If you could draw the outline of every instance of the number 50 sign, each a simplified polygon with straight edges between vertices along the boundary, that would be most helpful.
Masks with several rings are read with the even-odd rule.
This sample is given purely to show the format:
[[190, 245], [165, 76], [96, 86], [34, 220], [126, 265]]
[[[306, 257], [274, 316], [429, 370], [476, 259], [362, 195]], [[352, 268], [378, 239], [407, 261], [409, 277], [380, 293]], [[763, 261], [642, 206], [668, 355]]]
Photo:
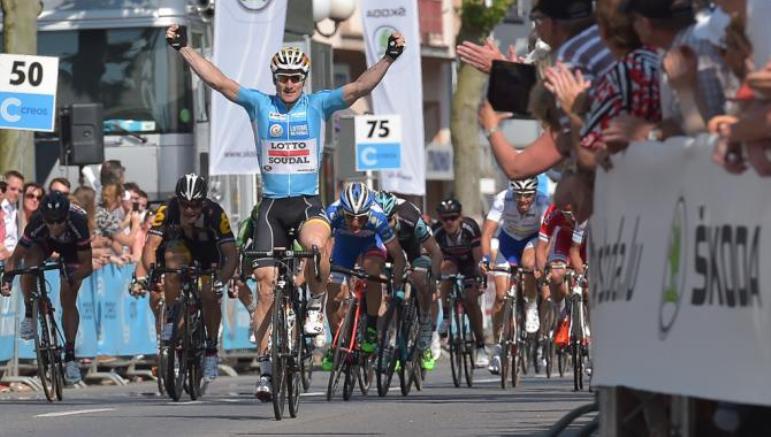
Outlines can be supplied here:
[[49, 57], [9, 54], [0, 54], [0, 128], [11, 129], [53, 132], [55, 114], [59, 59], [55, 57]]
[[401, 115], [365, 115], [355, 117], [356, 163], [356, 171], [399, 169], [401, 165], [401, 150], [402, 136]]

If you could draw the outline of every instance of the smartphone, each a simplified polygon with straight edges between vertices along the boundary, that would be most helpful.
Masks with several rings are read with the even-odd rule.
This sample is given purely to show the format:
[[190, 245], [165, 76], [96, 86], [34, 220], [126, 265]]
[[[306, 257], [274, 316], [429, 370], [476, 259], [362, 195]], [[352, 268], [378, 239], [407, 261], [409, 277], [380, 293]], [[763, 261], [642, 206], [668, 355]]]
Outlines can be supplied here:
[[537, 81], [537, 74], [535, 65], [496, 60], [492, 64], [487, 94], [487, 98], [495, 110], [501, 112], [510, 112], [514, 114], [514, 118], [532, 118], [528, 109], [530, 92]]
[[133, 202], [132, 206], [132, 210], [135, 212], [137, 212], [139, 210], [139, 206], [138, 202]]

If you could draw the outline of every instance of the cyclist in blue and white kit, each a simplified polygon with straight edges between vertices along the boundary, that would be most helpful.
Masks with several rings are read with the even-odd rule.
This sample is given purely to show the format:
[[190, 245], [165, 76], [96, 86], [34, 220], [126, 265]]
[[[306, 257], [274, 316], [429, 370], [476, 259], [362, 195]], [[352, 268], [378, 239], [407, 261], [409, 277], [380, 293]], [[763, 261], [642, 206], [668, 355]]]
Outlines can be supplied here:
[[[335, 111], [346, 108], [373, 90], [405, 48], [404, 38], [398, 33], [393, 33], [383, 58], [367, 70], [356, 80], [337, 89], [305, 94], [303, 89], [310, 67], [310, 59], [299, 48], [285, 47], [275, 54], [270, 63], [277, 94], [270, 95], [242, 86], [226, 76], [213, 64], [187, 45], [186, 35], [176, 24], [167, 28], [167, 41], [206, 84], [246, 110], [253, 126], [256, 149], [262, 175], [264, 196], [255, 228], [254, 251], [269, 251], [276, 247], [290, 247], [289, 229], [296, 229], [300, 244], [308, 250], [315, 246], [321, 253], [321, 271], [316, 273], [314, 263], [306, 263], [305, 277], [312, 295], [305, 330], [306, 334], [317, 335], [324, 329], [320, 311], [321, 299], [329, 274], [329, 255], [328, 242], [331, 232], [319, 195], [319, 174], [323, 150], [322, 125]], [[271, 371], [266, 334], [270, 319], [266, 317], [272, 304], [275, 269], [272, 259], [256, 259], [254, 273], [259, 285], [259, 298], [253, 321], [260, 354], [261, 377], [254, 394], [263, 401], [271, 400], [270, 381]]]
[[[487, 269], [491, 262], [491, 241], [497, 230], [499, 246], [494, 262], [495, 267], [508, 269], [512, 266], [520, 266], [526, 269], [533, 269], [535, 265], [535, 248], [543, 214], [549, 206], [549, 198], [537, 191], [538, 183], [536, 177], [512, 180], [508, 189], [498, 193], [483, 225], [481, 242], [483, 255], [482, 268]], [[498, 341], [502, 325], [504, 297], [510, 286], [510, 277], [508, 273], [495, 271], [496, 296], [493, 311], [493, 338]], [[538, 331], [539, 325], [535, 281], [531, 273], [526, 280], [525, 294], [526, 331], [533, 333]], [[497, 375], [500, 367], [500, 346], [496, 344], [488, 370]]]
[[[366, 185], [360, 182], [353, 182], [345, 186], [339, 199], [326, 209], [333, 229], [333, 238], [332, 263], [350, 269], [357, 263], [372, 276], [382, 274], [387, 254], [393, 259], [392, 277], [394, 289], [397, 294], [402, 290], [402, 277], [406, 263], [406, 259], [395, 232], [389, 223], [388, 217], [374, 199], [375, 195]], [[382, 285], [377, 282], [368, 282], [366, 296], [366, 336], [360, 347], [367, 354], [375, 351], [378, 336], [377, 322], [382, 300]], [[345, 281], [344, 275], [333, 273], [328, 286], [329, 296], [326, 307], [330, 331], [334, 336], [341, 318], [341, 304], [347, 295], [342, 285]], [[332, 352], [331, 347], [322, 361], [322, 369], [332, 370]]]

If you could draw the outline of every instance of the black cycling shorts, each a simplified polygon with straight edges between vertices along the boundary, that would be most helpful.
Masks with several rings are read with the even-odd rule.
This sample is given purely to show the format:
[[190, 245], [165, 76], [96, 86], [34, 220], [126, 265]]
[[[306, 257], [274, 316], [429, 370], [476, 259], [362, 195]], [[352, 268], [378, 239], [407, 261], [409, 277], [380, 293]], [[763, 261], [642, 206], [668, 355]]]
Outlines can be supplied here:
[[156, 253], [156, 263], [161, 267], [165, 267], [165, 251], [175, 245], [169, 243], [181, 243], [189, 252], [191, 256], [191, 262], [196, 263], [203, 268], [207, 268], [213, 265], [219, 265], [220, 261], [220, 253], [218, 248], [216, 242], [193, 242], [183, 238], [165, 241], [160, 245]]
[[[265, 198], [260, 205], [258, 218], [254, 227], [253, 244], [253, 251], [270, 251], [277, 247], [288, 248], [292, 246], [293, 239], [298, 238], [300, 229], [303, 223], [311, 219], [317, 219], [329, 224], [319, 196], [301, 196], [295, 197], [272, 199], [274, 198]], [[254, 261], [253, 267], [262, 267], [271, 265], [273, 260], [269, 258], [259, 258]], [[295, 237], [290, 239], [289, 232], [290, 228], [295, 230]]]
[[445, 261], [449, 261], [457, 266], [457, 273], [462, 274], [464, 277], [469, 279], [477, 277], [477, 270], [476, 266], [472, 257], [463, 257], [448, 255], [446, 255], [443, 257]]

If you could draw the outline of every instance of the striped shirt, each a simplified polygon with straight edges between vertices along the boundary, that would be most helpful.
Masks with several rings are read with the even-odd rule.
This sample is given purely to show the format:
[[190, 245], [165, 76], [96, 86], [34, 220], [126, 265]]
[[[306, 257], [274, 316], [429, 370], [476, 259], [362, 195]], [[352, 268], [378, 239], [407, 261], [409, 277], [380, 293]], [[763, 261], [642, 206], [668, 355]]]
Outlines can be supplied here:
[[600, 36], [599, 27], [595, 24], [586, 29], [561, 45], [557, 52], [556, 60], [568, 65], [572, 69], [576, 69], [581, 71], [585, 79], [592, 81], [606, 73], [613, 65], [615, 61], [610, 51], [605, 45]]
[[659, 87], [660, 75], [660, 59], [657, 53], [648, 48], [640, 48], [630, 52], [615, 64], [606, 74], [601, 77], [593, 88], [593, 96], [591, 108], [585, 119], [581, 135], [581, 145], [593, 149], [600, 147], [602, 143], [602, 131], [609, 126], [610, 121], [622, 114], [629, 114], [647, 121], [657, 123], [661, 121], [661, 108]]
[[[595, 78], [601, 77], [615, 64], [615, 59], [600, 37], [599, 28], [596, 24], [589, 27], [561, 45], [556, 54], [556, 61], [565, 64], [572, 70], [579, 70], [587, 81], [594, 82]], [[571, 125], [568, 116], [560, 111], [560, 124], [564, 131], [570, 131]]]

